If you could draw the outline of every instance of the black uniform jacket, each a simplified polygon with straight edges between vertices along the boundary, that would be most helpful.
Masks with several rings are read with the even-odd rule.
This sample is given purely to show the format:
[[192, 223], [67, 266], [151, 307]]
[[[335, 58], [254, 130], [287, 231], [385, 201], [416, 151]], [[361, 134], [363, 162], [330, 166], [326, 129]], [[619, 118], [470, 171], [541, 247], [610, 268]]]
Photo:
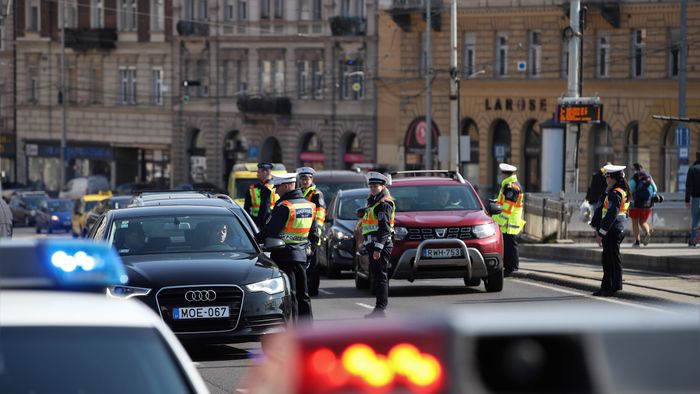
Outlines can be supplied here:
[[691, 197], [700, 197], [700, 160], [698, 160], [690, 167], [687, 174], [686, 183], [685, 202], [689, 203]]
[[[257, 243], [263, 243], [266, 238], [278, 238], [288, 219], [290, 211], [288, 207], [281, 203], [288, 200], [292, 202], [308, 202], [304, 197], [301, 189], [296, 189], [287, 193], [278, 200], [269, 218], [268, 222], [263, 226], [261, 231], [256, 236]], [[271, 252], [271, 257], [274, 261], [287, 262], [296, 262], [305, 264], [307, 259], [306, 249], [310, 243], [308, 242], [296, 245], [287, 245], [281, 249], [277, 249]], [[316, 229], [317, 227], [314, 219], [309, 234], [309, 241], [315, 244], [318, 240]]]
[[[597, 234], [602, 237], [611, 232], [616, 233], [620, 233], [624, 231], [624, 227], [626, 223], [626, 217], [618, 216], [619, 213], [624, 202], [619, 191], [614, 190], [616, 185], [601, 196], [597, 204], [597, 207], [592, 217], [591, 224], [596, 230]], [[603, 217], [602, 213], [605, 199], [607, 196], [608, 200], [608, 209], [606, 215]]]
[[252, 211], [252, 203], [250, 189], [246, 191], [244, 203], [244, 210], [248, 213], [259, 228], [263, 227], [270, 213], [271, 190], [265, 185], [272, 181], [268, 179], [265, 183], [261, 182], [256, 183], [255, 187], [261, 190], [260, 193], [260, 208], [257, 216], [253, 216]]
[[393, 204], [381, 200], [385, 198], [385, 191], [375, 196], [370, 196], [367, 201], [367, 207], [363, 209], [368, 209], [378, 201], [382, 201], [374, 208], [374, 214], [378, 221], [378, 231], [368, 234], [366, 241], [367, 249], [369, 252], [380, 251], [392, 243], [392, 231], [390, 222], [394, 209]]

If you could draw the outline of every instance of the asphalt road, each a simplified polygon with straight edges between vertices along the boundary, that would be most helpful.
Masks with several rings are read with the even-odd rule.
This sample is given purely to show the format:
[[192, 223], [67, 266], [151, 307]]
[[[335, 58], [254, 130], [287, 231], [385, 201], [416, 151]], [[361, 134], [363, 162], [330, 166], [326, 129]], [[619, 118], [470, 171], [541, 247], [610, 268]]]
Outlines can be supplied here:
[[[660, 298], [637, 300], [593, 297], [587, 292], [525, 279], [507, 278], [501, 293], [486, 293], [482, 285], [474, 288], [465, 287], [462, 280], [451, 279], [418, 281], [414, 283], [395, 281], [390, 282], [389, 317], [407, 314], [417, 317], [440, 308], [457, 305], [466, 308], [504, 308], [546, 308], [550, 306], [612, 304], [620, 308], [639, 308], [662, 312], [673, 303]], [[257, 360], [264, 356], [258, 343], [248, 344], [189, 347], [188, 351], [213, 394], [232, 393], [240, 388], [244, 375]], [[366, 291], [355, 289], [351, 273], [347, 273], [343, 279], [333, 280], [322, 278], [320, 294], [313, 299], [314, 323], [317, 327], [329, 322], [345, 321], [350, 322], [360, 319], [373, 308], [374, 298]], [[35, 235], [32, 228], [15, 228], [15, 238], [44, 237], [48, 235]], [[49, 237], [70, 237], [58, 234]]]

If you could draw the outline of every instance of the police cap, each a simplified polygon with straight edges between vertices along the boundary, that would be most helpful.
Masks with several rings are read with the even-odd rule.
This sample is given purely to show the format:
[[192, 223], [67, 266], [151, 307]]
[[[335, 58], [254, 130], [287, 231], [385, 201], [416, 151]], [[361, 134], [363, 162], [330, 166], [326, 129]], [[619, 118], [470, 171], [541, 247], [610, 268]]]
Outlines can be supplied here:
[[299, 167], [301, 168], [297, 168], [296, 172], [298, 176], [302, 176], [306, 175], [314, 177], [312, 176], [314, 176], [316, 172], [315, 171], [312, 167]]
[[271, 163], [265, 162], [260, 162], [259, 164], [258, 162], [257, 168], [260, 169], [272, 170], [273, 166]]

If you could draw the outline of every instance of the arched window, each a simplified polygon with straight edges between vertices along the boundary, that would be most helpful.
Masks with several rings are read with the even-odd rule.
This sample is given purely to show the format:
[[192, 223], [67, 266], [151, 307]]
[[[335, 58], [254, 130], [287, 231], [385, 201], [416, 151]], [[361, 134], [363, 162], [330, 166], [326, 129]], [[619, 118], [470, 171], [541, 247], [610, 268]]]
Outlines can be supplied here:
[[511, 131], [509, 126], [503, 119], [498, 119], [493, 124], [492, 128], [493, 132], [492, 147], [492, 183], [496, 191], [500, 186], [498, 183], [498, 178], [499, 172], [498, 167], [500, 163], [509, 162], [511, 157]]
[[537, 192], [541, 191], [541, 136], [539, 130], [536, 129], [537, 124], [537, 120], [531, 120], [527, 122], [524, 131], [525, 136], [524, 151], [525, 164], [524, 175], [524, 186], [526, 192]]
[[[661, 149], [663, 178], [658, 181], [657, 186], [667, 192], [676, 192], [678, 189], [677, 181], [678, 171], [678, 150], [675, 139], [676, 129], [678, 125], [675, 123], [668, 123], [665, 127], [663, 134], [662, 132], [663, 139], [661, 142]], [[660, 186], [658, 183], [663, 183]]]
[[281, 163], [283, 160], [281, 147], [279, 141], [274, 137], [268, 137], [263, 144], [262, 150], [260, 154], [260, 162]]
[[[424, 117], [417, 117], [411, 123], [406, 131], [404, 147], [405, 147], [405, 170], [425, 169], [424, 157], [427, 140], [427, 125]], [[435, 169], [438, 156], [438, 143], [440, 132], [436, 123], [432, 120], [431, 133], [431, 148], [433, 163], [432, 168]]]
[[615, 162], [613, 144], [613, 138], [612, 131], [608, 124], [603, 122], [592, 126], [590, 130], [590, 148], [589, 148], [591, 160], [589, 166], [589, 173], [594, 173], [607, 162]]
[[[462, 125], [461, 136], [469, 136], [469, 158], [460, 156], [461, 164], [461, 170], [465, 177], [473, 184], [478, 185], [479, 183], [479, 134], [477, 125], [472, 119], [468, 118], [463, 120]], [[460, 152], [461, 151], [465, 151], [466, 149], [460, 145]], [[460, 144], [463, 142], [460, 139]]]
[[302, 141], [299, 157], [299, 162], [300, 166], [308, 166], [313, 167], [316, 171], [325, 169], [325, 163], [326, 157], [323, 148], [322, 142], [316, 133], [310, 132], [305, 134], [301, 141]]
[[365, 156], [364, 156], [360, 142], [360, 140], [356, 134], [351, 132], [347, 132], [343, 138], [344, 144], [343, 161], [345, 169], [352, 169], [353, 164], [365, 162]]

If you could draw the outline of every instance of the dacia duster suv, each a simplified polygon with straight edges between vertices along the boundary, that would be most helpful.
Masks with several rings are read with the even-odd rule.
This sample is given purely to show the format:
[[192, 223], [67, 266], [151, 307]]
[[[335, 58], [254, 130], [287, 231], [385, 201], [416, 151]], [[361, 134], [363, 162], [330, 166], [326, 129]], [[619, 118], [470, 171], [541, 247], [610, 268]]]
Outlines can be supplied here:
[[[389, 273], [389, 279], [405, 279], [413, 283], [414, 279], [463, 278], [466, 286], [477, 286], [483, 281], [487, 292], [500, 292], [503, 287], [503, 251], [502, 236], [498, 226], [489, 215], [500, 213], [501, 206], [492, 201], [485, 205], [472, 186], [462, 178], [460, 174], [452, 171], [405, 171], [394, 173], [390, 193], [396, 204], [393, 249], [391, 255]], [[374, 288], [367, 254], [363, 252], [361, 229], [356, 225], [355, 232], [356, 247], [355, 262], [355, 277], [356, 287], [361, 289]]]

